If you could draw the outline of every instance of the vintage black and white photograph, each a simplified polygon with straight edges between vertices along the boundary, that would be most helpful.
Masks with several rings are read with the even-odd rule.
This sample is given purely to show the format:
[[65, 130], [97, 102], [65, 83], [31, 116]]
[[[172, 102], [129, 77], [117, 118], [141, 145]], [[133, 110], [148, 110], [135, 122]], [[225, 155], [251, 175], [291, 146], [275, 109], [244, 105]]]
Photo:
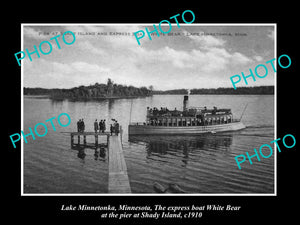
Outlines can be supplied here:
[[[30, 24], [22, 23], [22, 48], [15, 66], [21, 63], [22, 113], [22, 130], [25, 137], [22, 143], [22, 168], [21, 185], [22, 195], [208, 195], [276, 195], [276, 144], [269, 144], [276, 137], [276, 24], [184, 24], [138, 24]], [[265, 147], [259, 155], [259, 148], [265, 144], [272, 146], [273, 154]]]

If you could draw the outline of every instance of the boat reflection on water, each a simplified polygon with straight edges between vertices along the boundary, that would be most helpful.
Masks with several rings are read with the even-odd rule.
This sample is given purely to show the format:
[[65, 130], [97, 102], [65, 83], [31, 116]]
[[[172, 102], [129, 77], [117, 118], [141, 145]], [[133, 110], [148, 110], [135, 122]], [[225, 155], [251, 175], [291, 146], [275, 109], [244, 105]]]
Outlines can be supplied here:
[[197, 151], [208, 151], [213, 154], [213, 152], [218, 151], [227, 151], [232, 143], [232, 134], [228, 133], [224, 133], [220, 134], [207, 134], [190, 136], [182, 135], [158, 135], [160, 136], [152, 135], [129, 135], [129, 142], [135, 143], [140, 145], [144, 145], [147, 152], [147, 160], [153, 156], [160, 156], [173, 155], [177, 156], [182, 157], [183, 166], [187, 165], [189, 159], [189, 155]]

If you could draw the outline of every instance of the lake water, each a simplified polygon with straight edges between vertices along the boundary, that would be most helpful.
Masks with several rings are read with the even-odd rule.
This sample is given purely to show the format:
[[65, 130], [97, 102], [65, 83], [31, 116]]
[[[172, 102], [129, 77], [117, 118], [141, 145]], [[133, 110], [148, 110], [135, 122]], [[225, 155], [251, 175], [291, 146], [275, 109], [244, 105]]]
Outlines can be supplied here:
[[[240, 117], [247, 102], [248, 105], [242, 119], [247, 128], [240, 131], [192, 136], [156, 136], [128, 137], [127, 127], [129, 122], [144, 122], [146, 115], [146, 107], [164, 107], [182, 109], [183, 95], [156, 95], [145, 98], [79, 102], [66, 101], [55, 101], [45, 98], [24, 98], [24, 134], [28, 133], [28, 127], [34, 128], [36, 124], [63, 113], [68, 113], [72, 120], [70, 125], [66, 127], [60, 127], [55, 120], [54, 124], [57, 130], [53, 131], [51, 124], [47, 122], [48, 130], [47, 136], [38, 137], [34, 140], [28, 136], [28, 143], [24, 145], [24, 193], [108, 193], [108, 153], [100, 155], [94, 148], [71, 149], [70, 142], [70, 134], [60, 132], [73, 132], [77, 130], [77, 122], [80, 118], [84, 118], [86, 131], [93, 131], [93, 122], [97, 119], [106, 119], [106, 128], [111, 123], [111, 119], [117, 119], [123, 128], [123, 147], [132, 193], [155, 193], [153, 186], [155, 182], [166, 188], [171, 182], [176, 184], [187, 193], [211, 194], [252, 193], [274, 193], [274, 153], [269, 159], [261, 158], [259, 163], [255, 157], [251, 166], [248, 160], [241, 165], [242, 169], [238, 169], [234, 157], [247, 152], [254, 153], [253, 148], [259, 149], [262, 144], [267, 144], [274, 139], [274, 96], [268, 95], [191, 95], [189, 99], [189, 106], [202, 106], [224, 108], [231, 108], [235, 119]], [[94, 143], [94, 137], [87, 137], [87, 142]], [[43, 127], [39, 126], [39, 133], [43, 133]]]

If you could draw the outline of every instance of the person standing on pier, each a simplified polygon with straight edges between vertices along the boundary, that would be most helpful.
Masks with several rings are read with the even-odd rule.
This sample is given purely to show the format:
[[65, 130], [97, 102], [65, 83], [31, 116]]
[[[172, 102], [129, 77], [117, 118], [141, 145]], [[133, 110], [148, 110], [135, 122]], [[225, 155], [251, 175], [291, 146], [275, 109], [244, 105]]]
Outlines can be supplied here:
[[119, 123], [116, 121], [114, 125], [115, 133], [118, 137], [119, 129]]
[[94, 123], [94, 129], [96, 134], [97, 132], [99, 128], [98, 129], [98, 125], [97, 118]]
[[103, 121], [102, 119], [99, 123], [99, 132], [103, 132]]
[[81, 124], [81, 132], [84, 132], [85, 128], [85, 126], [83, 118], [82, 117]]
[[77, 123], [77, 132], [80, 132], [81, 120], [80, 118], [79, 121]]
[[112, 137], [113, 131], [114, 133], [114, 128], [112, 124], [110, 124], [110, 132]]
[[102, 133], [104, 133], [106, 129], [106, 127], [105, 120], [106, 122], [105, 118], [102, 123], [102, 126], [103, 130], [102, 128]]

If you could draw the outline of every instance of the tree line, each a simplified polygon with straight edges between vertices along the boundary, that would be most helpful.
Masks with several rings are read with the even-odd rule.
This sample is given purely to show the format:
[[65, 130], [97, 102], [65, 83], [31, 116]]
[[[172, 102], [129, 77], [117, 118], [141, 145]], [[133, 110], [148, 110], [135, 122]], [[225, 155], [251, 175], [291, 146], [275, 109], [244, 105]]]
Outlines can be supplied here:
[[237, 87], [237, 89], [231, 88], [233, 87], [227, 88], [221, 88], [211, 89], [213, 88], [205, 89], [204, 88], [198, 89], [192, 89], [190, 90], [191, 94], [214, 94], [219, 95], [217, 94], [228, 95], [234, 94], [241, 95], [252, 95], [250, 94], [259, 95], [273, 95], [274, 93], [274, 86], [258, 86], [256, 87]]
[[[257, 95], [273, 95], [274, 93], [274, 86], [260, 86], [256, 87], [238, 87], [235, 91], [235, 89], [231, 87], [227, 88], [202, 88], [198, 89], [194, 88], [195, 89], [190, 89], [190, 94], [193, 95], [206, 95], [210, 94], [217, 95], [252, 95], [250, 94]], [[153, 94], [166, 94], [183, 95], [188, 94], [188, 89], [173, 89], [175, 90], [159, 91], [155, 90], [154, 89]]]
[[[133, 86], [128, 86], [114, 83], [111, 79], [108, 79], [106, 84], [102, 84], [96, 83], [93, 85], [85, 86], [81, 86], [68, 89], [62, 89], [54, 88], [56, 89], [34, 88], [24, 88], [24, 95], [47, 95], [53, 99], [86, 99], [109, 98], [115, 98], [138, 97], [143, 97], [155, 95], [162, 95], [169, 94], [180, 95], [184, 95], [188, 94], [188, 89], [176, 89], [163, 91], [159, 90], [154, 90], [153, 86], [146, 87], [142, 87], [138, 88]], [[241, 95], [247, 95], [251, 94], [258, 95], [274, 95], [274, 86], [259, 86], [257, 87], [238, 87], [236, 90], [230, 87], [228, 88], [210, 88], [190, 89], [190, 95], [204, 95], [208, 94], [223, 95], [230, 95], [234, 94]]]
[[58, 89], [30, 88], [24, 88], [24, 95], [48, 95], [52, 99], [72, 99], [76, 100], [81, 99], [86, 99], [109, 98], [115, 98], [138, 97], [144, 97], [152, 95], [152, 86], [148, 87], [142, 87], [138, 88], [133, 86], [128, 86], [114, 83], [109, 77], [106, 84], [102, 84], [96, 83], [93, 85], [85, 86], [81, 86], [68, 89]]

